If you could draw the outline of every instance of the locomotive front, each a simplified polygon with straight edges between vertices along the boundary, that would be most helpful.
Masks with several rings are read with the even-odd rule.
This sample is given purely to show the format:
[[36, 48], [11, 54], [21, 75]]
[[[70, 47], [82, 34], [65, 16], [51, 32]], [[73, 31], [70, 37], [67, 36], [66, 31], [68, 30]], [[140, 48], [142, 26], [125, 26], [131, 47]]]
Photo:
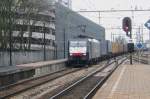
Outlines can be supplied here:
[[72, 64], [81, 65], [86, 64], [88, 56], [87, 53], [87, 41], [85, 40], [73, 40], [69, 42], [69, 56], [68, 54], [69, 63]]

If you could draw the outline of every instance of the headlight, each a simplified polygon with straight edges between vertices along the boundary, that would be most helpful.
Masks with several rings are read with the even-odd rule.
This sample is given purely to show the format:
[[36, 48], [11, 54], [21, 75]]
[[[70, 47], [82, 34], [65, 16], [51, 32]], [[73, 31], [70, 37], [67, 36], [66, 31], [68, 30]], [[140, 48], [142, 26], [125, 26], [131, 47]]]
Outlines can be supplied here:
[[71, 56], [74, 54], [70, 53], [70, 57]]
[[86, 53], [83, 53], [84, 56], [86, 56]]

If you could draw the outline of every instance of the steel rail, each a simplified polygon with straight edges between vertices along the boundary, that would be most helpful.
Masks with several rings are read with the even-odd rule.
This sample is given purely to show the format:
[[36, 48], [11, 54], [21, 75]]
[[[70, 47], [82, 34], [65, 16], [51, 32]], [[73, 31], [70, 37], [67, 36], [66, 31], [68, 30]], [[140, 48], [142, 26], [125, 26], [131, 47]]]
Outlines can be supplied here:
[[116, 65], [118, 66], [115, 66], [111, 72], [107, 75], [102, 78], [102, 80], [100, 80], [98, 84], [83, 98], [85, 99], [90, 99], [96, 94], [97, 90], [99, 90], [105, 82], [113, 73], [118, 67], [120, 65], [125, 61], [128, 59], [126, 58], [122, 61], [120, 61], [122, 62]]
[[[53, 80], [59, 78], [68, 74], [76, 72], [83, 69], [84, 68], [78, 68], [76, 69], [71, 70], [69, 71], [70, 70], [67, 71], [66, 69], [66, 73], [62, 74], [59, 73], [64, 72], [65, 72], [65, 70], [60, 71], [53, 73], [48, 74], [43, 76], [33, 78], [21, 81], [21, 82], [15, 84], [9, 85], [11, 86], [4, 87], [0, 89], [0, 94], [5, 91], [10, 90], [13, 88], [18, 86], [21, 85], [35, 81], [37, 81], [37, 80], [41, 82], [37, 82], [37, 83], [33, 85], [25, 86], [27, 88], [20, 89], [22, 90], [18, 89], [18, 91], [16, 90], [13, 92], [7, 92], [7, 93], [0, 96], [0, 99], [2, 98], [6, 98], [17, 94], [21, 92], [25, 91], [40, 85], [44, 84]], [[44, 79], [45, 78], [50, 78], [45, 80], [46, 81], [42, 81], [39, 79]], [[54, 77], [50, 77], [53, 76], [54, 75]], [[58, 77], [57, 75], [58, 73]], [[56, 78], [55, 76], [56, 74]]]
[[94, 75], [102, 71], [108, 67], [112, 64], [116, 62], [117, 61], [114, 61], [110, 63], [107, 63], [102, 67], [95, 71], [82, 78], [71, 85], [58, 93], [48, 99], [57, 99], [62, 96], [69, 92], [70, 90], [77, 86], [84, 81]]

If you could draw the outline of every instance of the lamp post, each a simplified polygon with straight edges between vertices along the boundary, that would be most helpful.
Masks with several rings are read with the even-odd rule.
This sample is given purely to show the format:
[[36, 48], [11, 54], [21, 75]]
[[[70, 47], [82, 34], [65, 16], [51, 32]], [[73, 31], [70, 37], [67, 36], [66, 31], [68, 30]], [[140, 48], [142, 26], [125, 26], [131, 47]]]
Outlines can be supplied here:
[[44, 34], [44, 61], [46, 61], [46, 44], [45, 35], [46, 31], [45, 26], [45, 21], [44, 24], [44, 30], [43, 28]]

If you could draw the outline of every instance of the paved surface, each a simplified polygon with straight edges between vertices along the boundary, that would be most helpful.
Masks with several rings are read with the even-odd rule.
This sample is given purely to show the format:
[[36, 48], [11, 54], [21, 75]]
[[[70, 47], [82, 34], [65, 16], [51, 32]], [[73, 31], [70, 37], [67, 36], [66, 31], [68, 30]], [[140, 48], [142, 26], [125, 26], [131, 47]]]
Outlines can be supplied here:
[[150, 65], [145, 65], [136, 63], [135, 62], [133, 66], [129, 65], [129, 62], [127, 62], [125, 63], [117, 69], [104, 85], [102, 87], [93, 98], [94, 99], [150, 99]]
[[17, 65], [19, 67], [34, 67], [32, 68], [37, 67], [41, 67], [42, 66], [55, 64], [62, 63], [67, 61], [67, 59], [59, 59], [61, 60], [56, 60], [44, 61], [32, 63], [25, 64]]
[[0, 76], [5, 75], [11, 74], [23, 71], [30, 70], [32, 69], [30, 68], [23, 67], [13, 66], [7, 66], [1, 67], [0, 65]]
[[62, 63], [67, 61], [67, 59], [60, 59], [62, 60], [58, 60], [44, 61], [32, 63], [22, 64], [15, 66], [0, 66], [0, 76], [3, 75], [11, 74], [19, 72], [33, 69], [44, 66], [49, 65]]

